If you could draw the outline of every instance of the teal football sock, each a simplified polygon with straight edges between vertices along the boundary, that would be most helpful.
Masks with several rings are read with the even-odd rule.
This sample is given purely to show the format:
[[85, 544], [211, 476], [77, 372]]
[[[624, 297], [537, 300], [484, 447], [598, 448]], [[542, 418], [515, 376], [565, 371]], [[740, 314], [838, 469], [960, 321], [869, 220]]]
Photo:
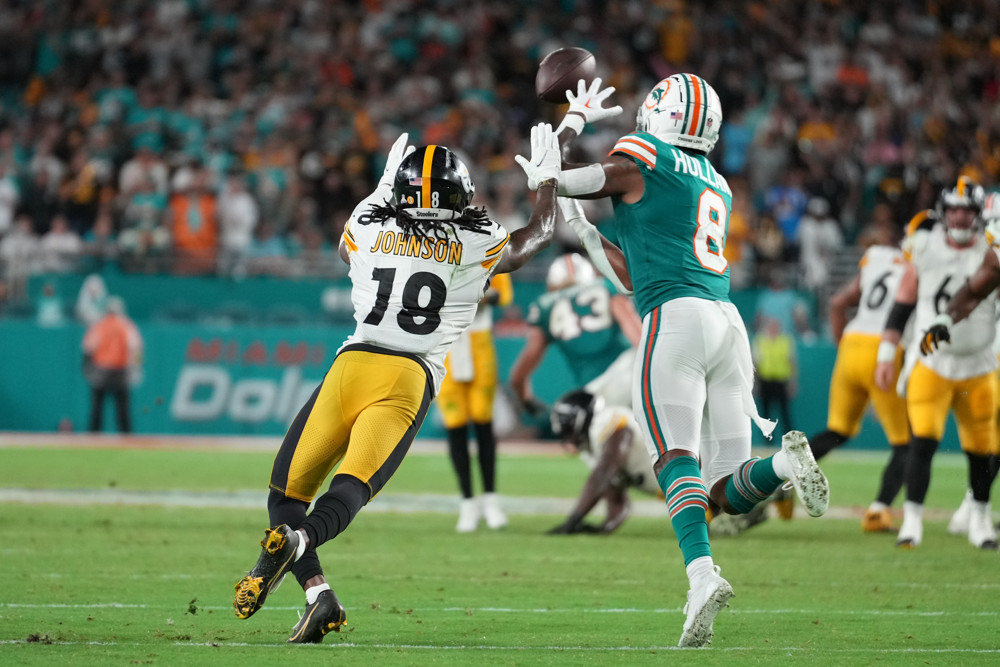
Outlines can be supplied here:
[[685, 566], [700, 557], [711, 557], [706, 514], [708, 507], [708, 493], [700, 474], [700, 470], [696, 458], [684, 456], [673, 459], [663, 468], [658, 477], [658, 482], [665, 495], [671, 522], [684, 558]]
[[734, 474], [727, 481], [725, 489], [726, 497], [731, 507], [742, 513], [747, 513], [777, 490], [784, 481], [775, 472], [771, 457], [764, 459], [755, 458], [744, 462]]

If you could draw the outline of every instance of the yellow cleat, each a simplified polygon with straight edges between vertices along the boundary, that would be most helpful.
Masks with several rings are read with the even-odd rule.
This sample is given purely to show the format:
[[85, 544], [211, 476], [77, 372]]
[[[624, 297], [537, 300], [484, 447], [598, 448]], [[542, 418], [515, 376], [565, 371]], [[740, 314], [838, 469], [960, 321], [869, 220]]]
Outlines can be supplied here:
[[878, 510], [874, 510], [868, 509], [862, 519], [861, 524], [863, 532], [868, 533], [890, 533], [895, 532], [892, 522], [892, 515], [890, 509]]
[[270, 593], [276, 590], [294, 562], [299, 543], [299, 535], [285, 524], [265, 531], [265, 538], [260, 542], [262, 549], [258, 561], [251, 571], [235, 585], [235, 594], [233, 602], [236, 616], [241, 619], [247, 619], [261, 607]]

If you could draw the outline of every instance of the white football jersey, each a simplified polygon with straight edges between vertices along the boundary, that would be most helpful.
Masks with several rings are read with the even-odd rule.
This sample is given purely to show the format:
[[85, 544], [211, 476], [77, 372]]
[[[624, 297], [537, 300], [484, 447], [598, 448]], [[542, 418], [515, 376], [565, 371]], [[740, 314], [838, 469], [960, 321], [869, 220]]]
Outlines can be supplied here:
[[[948, 244], [944, 225], [938, 224], [928, 230], [918, 230], [905, 240], [903, 248], [916, 269], [918, 280], [918, 297], [916, 309], [915, 328], [917, 334], [908, 354], [919, 355], [920, 335], [929, 328], [936, 316], [944, 311], [951, 297], [979, 267], [989, 246], [983, 234], [977, 234], [975, 243], [967, 248], [954, 248]], [[960, 380], [990, 372], [997, 367], [997, 360], [992, 350], [996, 329], [996, 311], [997, 299], [995, 291], [981, 302], [967, 317], [950, 328], [951, 339], [931, 355], [920, 358], [921, 363], [948, 380]]]
[[860, 275], [861, 297], [856, 314], [845, 327], [845, 333], [854, 333], [879, 335], [883, 332], [889, 312], [894, 302], [897, 289], [905, 267], [905, 262], [902, 251], [898, 247], [876, 245], [868, 248], [860, 261]]
[[661, 493], [643, 437], [642, 433], [629, 408], [606, 404], [594, 412], [588, 432], [588, 436], [591, 447], [589, 451], [581, 450], [581, 457], [591, 471], [596, 467], [601, 456], [605, 441], [617, 430], [624, 427], [631, 432], [632, 438], [629, 451], [624, 464], [624, 468], [629, 486], [634, 487], [651, 494]]
[[393, 219], [361, 225], [357, 208], [345, 228], [343, 238], [349, 250], [352, 303], [357, 327], [343, 345], [363, 343], [415, 355], [424, 360], [432, 373], [436, 393], [445, 374], [444, 359], [453, 342], [472, 323], [493, 271], [509, 240], [507, 231], [491, 220], [481, 232], [449, 227], [443, 238], [430, 237], [421, 239], [404, 233]]

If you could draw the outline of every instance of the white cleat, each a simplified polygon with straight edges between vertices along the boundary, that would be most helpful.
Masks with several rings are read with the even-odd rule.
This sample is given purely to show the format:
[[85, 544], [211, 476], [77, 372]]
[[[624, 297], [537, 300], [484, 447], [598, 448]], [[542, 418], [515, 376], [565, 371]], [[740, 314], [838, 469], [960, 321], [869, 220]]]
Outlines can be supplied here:
[[998, 550], [997, 534], [992, 524], [990, 507], [989, 503], [983, 503], [972, 501], [969, 514], [968, 538], [970, 543], [977, 548], [987, 550]]
[[730, 583], [719, 575], [720, 569], [717, 565], [713, 573], [704, 577], [697, 588], [688, 591], [688, 601], [684, 609], [686, 617], [681, 638], [678, 643], [679, 647], [699, 648], [709, 644], [714, 634], [714, 620], [720, 611], [728, 605], [730, 599], [735, 595]]
[[902, 549], [915, 549], [921, 544], [923, 535], [922, 518], [918, 516], [908, 515], [904, 511], [904, 519], [897, 535], [896, 546]]
[[478, 527], [481, 516], [479, 504], [475, 498], [462, 498], [459, 510], [459, 518], [456, 527], [456, 531], [460, 533], [467, 533], [474, 532]]
[[802, 504], [809, 515], [815, 517], [822, 516], [827, 510], [829, 506], [829, 482], [815, 461], [805, 434], [800, 431], [790, 431], [783, 436], [782, 447], [793, 470], [791, 481]]
[[508, 523], [508, 518], [500, 506], [499, 497], [496, 493], [485, 493], [482, 497], [482, 510], [483, 516], [487, 525], [490, 529], [497, 530], [505, 527]]
[[966, 536], [969, 535], [973, 499], [971, 491], [967, 491], [960, 506], [952, 516], [947, 528], [949, 534]]

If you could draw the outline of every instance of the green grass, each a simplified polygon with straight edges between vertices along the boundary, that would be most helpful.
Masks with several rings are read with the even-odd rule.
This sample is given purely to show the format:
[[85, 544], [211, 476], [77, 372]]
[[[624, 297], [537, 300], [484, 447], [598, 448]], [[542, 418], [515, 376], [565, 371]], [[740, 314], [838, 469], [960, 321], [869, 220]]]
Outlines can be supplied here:
[[[231, 613], [232, 586], [255, 561], [266, 510], [133, 506], [76, 506], [0, 503], [0, 555], [6, 582], [0, 594], [0, 664], [257, 664], [293, 655], [296, 664], [376, 662], [380, 665], [559, 664], [789, 664], [830, 665], [995, 664], [1000, 656], [997, 554], [976, 551], [961, 539], [946, 535], [943, 521], [927, 522], [923, 547], [910, 553], [894, 549], [891, 536], [862, 536], [856, 520], [773, 520], [737, 538], [713, 540], [713, 553], [738, 595], [716, 621], [716, 638], [709, 650], [676, 651], [687, 582], [667, 520], [634, 516], [612, 537], [542, 535], [557, 517], [514, 515], [506, 531], [456, 535], [453, 515], [363, 512], [346, 533], [319, 550], [328, 575], [348, 612], [348, 628], [319, 646], [289, 647], [283, 644], [303, 602], [301, 590], [290, 579], [255, 617], [241, 622]], [[0, 487], [215, 491], [254, 489], [264, 485], [272, 456], [257, 452], [0, 448]], [[565, 457], [503, 456], [500, 463], [502, 491], [508, 495], [574, 496], [584, 477], [582, 463]], [[827, 462], [836, 505], [867, 505], [883, 458], [843, 454]], [[383, 493], [452, 493], [454, 482], [444, 455], [411, 455]], [[928, 505], [953, 509], [964, 489], [964, 464], [959, 457], [940, 456]]]

